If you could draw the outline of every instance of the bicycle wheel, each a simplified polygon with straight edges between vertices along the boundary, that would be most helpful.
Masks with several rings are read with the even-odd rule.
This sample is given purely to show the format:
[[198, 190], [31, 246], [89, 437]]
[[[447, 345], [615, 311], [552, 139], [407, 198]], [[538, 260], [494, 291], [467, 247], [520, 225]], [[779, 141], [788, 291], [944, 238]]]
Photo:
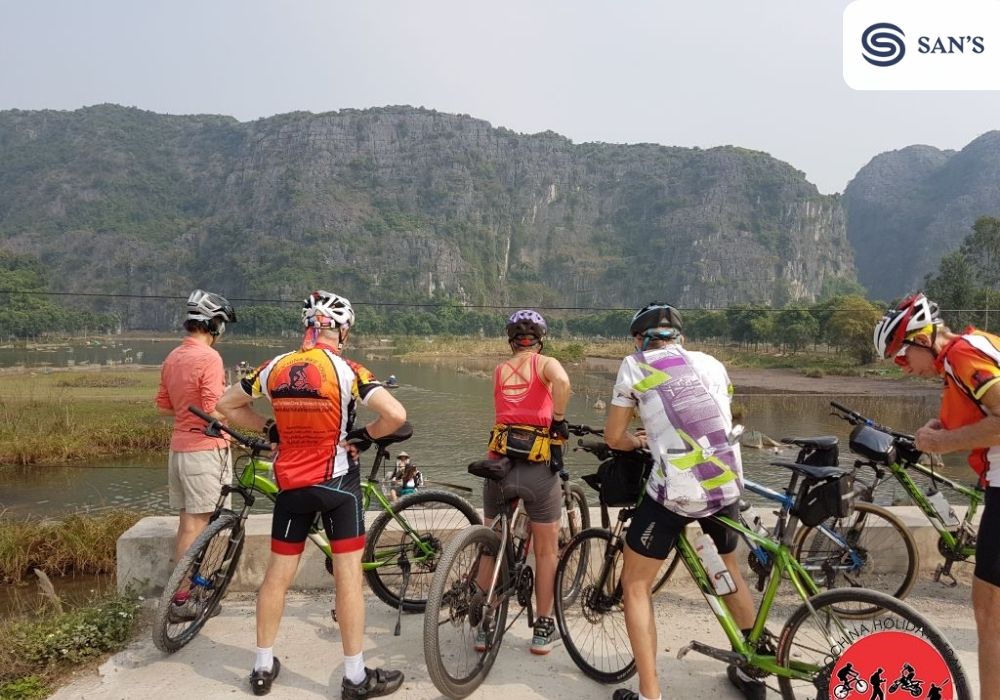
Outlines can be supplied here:
[[[499, 551], [499, 536], [491, 529], [481, 525], [469, 528], [453, 539], [445, 550], [432, 581], [424, 619], [424, 654], [428, 672], [437, 689], [445, 696], [455, 699], [467, 697], [485, 680], [497, 656], [505, 630], [509, 598], [509, 573], [506, 565], [502, 565], [495, 590], [504, 594], [488, 609], [485, 604], [485, 594], [477, 583], [482, 565], [484, 577], [492, 575], [494, 558], [483, 561], [483, 555], [495, 558]], [[477, 635], [481, 629], [485, 635], [481, 651], [477, 651]]]
[[[903, 599], [914, 584], [919, 564], [919, 554], [913, 537], [904, 524], [892, 513], [881, 507], [863, 502], [857, 502], [852, 514], [844, 518], [827, 520], [821, 527], [804, 527], [796, 534], [792, 554], [798, 559], [820, 587], [828, 589], [851, 587], [872, 589]], [[876, 609], [844, 611], [840, 612], [861, 617], [874, 613]]]
[[403, 583], [402, 565], [410, 566], [410, 577], [402, 607], [405, 612], [423, 612], [426, 605], [430, 583], [442, 553], [450, 540], [470, 525], [481, 524], [482, 520], [471, 504], [463, 498], [451, 492], [436, 490], [421, 490], [416, 493], [405, 496], [393, 504], [391, 512], [384, 511], [375, 520], [368, 535], [363, 556], [364, 573], [369, 586], [379, 599], [394, 608], [399, 606]]
[[[222, 511], [195, 540], [176, 566], [166, 584], [157, 609], [153, 627], [153, 641], [159, 650], [170, 653], [177, 651], [188, 643], [196, 636], [219, 605], [235, 572], [243, 548], [245, 531], [240, 516], [230, 511]], [[186, 593], [187, 601], [182, 607], [175, 604], [176, 596]], [[180, 608], [184, 608], [187, 614], [182, 616]]]
[[663, 587], [676, 569], [680, 561], [680, 556], [678, 551], [675, 546], [668, 555], [660, 569], [661, 573], [653, 585], [652, 590], [653, 595], [657, 594]]
[[[561, 558], [562, 554], [574, 536], [590, 527], [590, 515], [585, 492], [579, 485], [566, 482], [563, 486], [563, 507], [561, 513], [561, 523], [558, 539], [558, 550]], [[587, 559], [578, 557], [571, 562], [576, 564], [574, 575], [564, 575], [563, 587], [556, 589], [561, 596], [571, 599], [579, 592], [584, 568], [587, 564]]]
[[[575, 664], [589, 677], [601, 683], [620, 683], [634, 675], [636, 669], [626, 628], [620, 581], [623, 562], [621, 546], [612, 549], [610, 531], [593, 527], [575, 536], [560, 559], [556, 572], [556, 591], [563, 591], [565, 576], [575, 576], [575, 571], [582, 571], [581, 591], [573, 599], [566, 599], [561, 595], [554, 597], [557, 623], [566, 649]], [[581, 568], [577, 563], [583, 558], [589, 563]]]
[[[952, 682], [954, 697], [963, 699], [971, 697], [968, 680], [955, 651], [947, 640], [929, 621], [906, 604], [886, 594], [866, 589], [840, 588], [820, 593], [798, 607], [788, 620], [778, 640], [776, 660], [780, 666], [799, 669], [815, 668], [811, 678], [804, 680], [778, 677], [780, 689], [785, 700], [800, 698], [825, 698], [835, 695], [836, 678], [832, 677], [835, 664], [844, 648], [876, 630], [896, 630], [920, 638], [940, 655], [951, 679], [936, 679], [935, 683]], [[843, 614], [841, 610], [856, 610], [876, 609], [872, 620], [858, 620]]]

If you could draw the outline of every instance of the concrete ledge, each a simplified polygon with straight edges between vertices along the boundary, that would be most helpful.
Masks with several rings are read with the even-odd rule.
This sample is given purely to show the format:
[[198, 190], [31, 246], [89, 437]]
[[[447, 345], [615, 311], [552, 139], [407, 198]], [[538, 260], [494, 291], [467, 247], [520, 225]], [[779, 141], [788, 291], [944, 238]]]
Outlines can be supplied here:
[[[119, 591], [131, 587], [143, 595], [158, 596], [174, 567], [173, 549], [178, 519], [174, 516], [145, 517], [122, 535], [117, 542], [117, 583]], [[270, 553], [270, 514], [255, 514], [248, 518], [246, 540], [236, 574], [230, 586], [230, 591], [255, 591], [261, 584]], [[917, 506], [888, 508], [909, 528], [917, 544], [921, 568], [933, 570], [942, 560], [937, 550], [938, 535]], [[308, 541], [293, 588], [299, 590], [326, 589], [331, 586], [330, 577], [325, 568], [325, 557]], [[757, 505], [757, 509], [766, 525], [773, 525], [775, 517], [764, 505]], [[592, 526], [600, 526], [600, 509], [594, 506], [590, 510]], [[366, 514], [366, 522], [369, 527], [379, 513], [373, 511]], [[965, 508], [955, 507], [959, 519], [964, 516]], [[612, 525], [616, 520], [618, 509], [611, 509]]]

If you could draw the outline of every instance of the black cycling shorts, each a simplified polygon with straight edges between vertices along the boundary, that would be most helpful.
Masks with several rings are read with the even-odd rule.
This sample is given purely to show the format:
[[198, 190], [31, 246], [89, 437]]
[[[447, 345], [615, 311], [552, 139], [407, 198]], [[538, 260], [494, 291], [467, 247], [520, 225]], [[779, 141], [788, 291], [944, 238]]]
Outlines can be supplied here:
[[974, 575], [978, 578], [1000, 588], [1000, 487], [991, 487], [986, 489], [983, 513], [977, 534], [976, 557]]
[[[697, 520], [703, 531], [712, 538], [720, 555], [735, 551], [739, 541], [737, 532], [708, 517], [697, 519], [687, 517], [673, 512], [645, 493], [628, 527], [626, 538], [626, 545], [641, 556], [662, 560], [666, 559], [676, 543], [677, 538], [688, 524]], [[719, 510], [713, 515], [723, 515], [739, 522], [739, 505], [738, 501]]]
[[272, 522], [271, 552], [285, 555], [300, 555], [304, 548], [308, 533], [319, 513], [333, 553], [347, 553], [363, 549], [365, 542], [365, 528], [359, 469], [350, 469], [346, 474], [321, 484], [280, 492], [276, 498]]

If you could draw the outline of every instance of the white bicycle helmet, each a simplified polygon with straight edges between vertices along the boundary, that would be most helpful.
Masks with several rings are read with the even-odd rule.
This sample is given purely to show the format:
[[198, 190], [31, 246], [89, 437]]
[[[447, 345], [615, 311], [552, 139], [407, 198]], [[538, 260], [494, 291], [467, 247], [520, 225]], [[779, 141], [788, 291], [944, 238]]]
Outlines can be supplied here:
[[910, 332], [922, 329], [930, 325], [936, 327], [942, 323], [937, 304], [927, 299], [922, 292], [907, 296], [895, 309], [888, 312], [876, 325], [873, 336], [873, 342], [880, 357], [888, 359], [894, 357], [903, 347], [906, 337]]
[[355, 315], [349, 300], [327, 291], [320, 290], [312, 292], [303, 302], [302, 319], [305, 327], [343, 327], [348, 328], [352, 327], [355, 321]]
[[197, 288], [190, 295], [187, 301], [187, 320], [202, 321], [210, 321], [217, 318], [226, 323], [233, 323], [237, 320], [234, 308], [226, 298], [218, 294], [207, 292]]

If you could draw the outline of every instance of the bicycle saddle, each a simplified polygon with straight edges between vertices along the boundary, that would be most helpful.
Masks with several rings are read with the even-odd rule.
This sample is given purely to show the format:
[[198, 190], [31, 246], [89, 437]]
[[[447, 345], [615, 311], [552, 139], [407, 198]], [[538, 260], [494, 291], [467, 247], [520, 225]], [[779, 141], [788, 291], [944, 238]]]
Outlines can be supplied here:
[[496, 481], [501, 481], [510, 471], [513, 465], [510, 459], [506, 457], [502, 457], [498, 459], [486, 459], [473, 462], [468, 465], [467, 470], [472, 475]]
[[838, 478], [847, 473], [847, 471], [838, 467], [831, 467], [813, 466], [794, 462], [780, 461], [771, 461], [770, 465], [783, 467], [791, 469], [809, 478], [819, 480]]
[[839, 442], [837, 436], [818, 436], [814, 437], [781, 437], [780, 442], [787, 444], [793, 444], [802, 447], [806, 447], [820, 449], [828, 449], [837, 446]]

